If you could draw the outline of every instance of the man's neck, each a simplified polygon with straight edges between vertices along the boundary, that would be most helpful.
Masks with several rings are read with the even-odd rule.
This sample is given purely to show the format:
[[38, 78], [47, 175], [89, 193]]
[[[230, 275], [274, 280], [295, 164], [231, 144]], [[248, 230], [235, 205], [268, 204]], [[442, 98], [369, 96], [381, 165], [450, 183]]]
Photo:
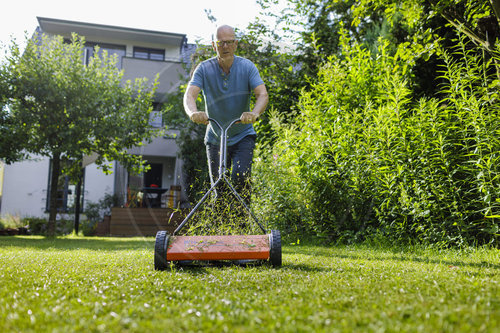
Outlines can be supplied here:
[[226, 74], [229, 74], [230, 70], [231, 67], [234, 61], [234, 56], [229, 59], [223, 59], [219, 57], [218, 56], [218, 61], [219, 65]]

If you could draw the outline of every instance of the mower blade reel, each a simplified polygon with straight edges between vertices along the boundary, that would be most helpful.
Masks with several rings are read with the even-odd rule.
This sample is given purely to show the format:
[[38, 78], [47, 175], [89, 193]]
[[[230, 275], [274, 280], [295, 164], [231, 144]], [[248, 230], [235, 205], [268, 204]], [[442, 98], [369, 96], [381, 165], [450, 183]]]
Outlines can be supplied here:
[[169, 238], [169, 242], [167, 246], [166, 257], [166, 261], [205, 260], [234, 260], [257, 259], [266, 260], [270, 258], [270, 242], [269, 235], [222, 235], [218, 236], [173, 236]]

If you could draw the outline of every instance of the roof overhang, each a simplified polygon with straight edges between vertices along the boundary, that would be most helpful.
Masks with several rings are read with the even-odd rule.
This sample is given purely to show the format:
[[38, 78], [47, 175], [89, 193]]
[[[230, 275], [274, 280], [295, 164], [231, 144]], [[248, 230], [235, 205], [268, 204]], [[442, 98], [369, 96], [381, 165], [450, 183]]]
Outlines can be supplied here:
[[186, 37], [186, 34], [181, 34], [157, 31], [137, 29], [131, 28], [80, 22], [40, 17], [36, 17], [43, 32], [53, 34], [61, 35], [65, 36], [74, 32], [82, 36], [105, 36], [110, 38], [128, 41], [140, 41], [157, 44], [180, 45]]

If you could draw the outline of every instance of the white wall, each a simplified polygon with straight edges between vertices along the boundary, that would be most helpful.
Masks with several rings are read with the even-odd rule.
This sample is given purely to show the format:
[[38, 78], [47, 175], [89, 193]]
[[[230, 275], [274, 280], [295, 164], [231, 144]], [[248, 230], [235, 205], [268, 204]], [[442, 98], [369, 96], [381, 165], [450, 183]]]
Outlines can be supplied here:
[[[43, 217], [47, 215], [45, 214], [47, 195], [49, 171], [49, 159], [45, 158], [32, 158], [32, 159], [4, 166], [4, 178], [2, 192], [2, 199], [0, 211], [0, 215], [4, 216], [9, 215], [24, 217]], [[106, 175], [95, 164], [91, 164], [85, 168], [85, 187], [83, 188], [85, 201], [97, 202], [104, 197], [105, 193], [113, 194], [114, 188], [114, 174]]]
[[45, 158], [34, 158], [9, 165], [5, 165], [1, 208], [0, 212], [2, 216], [11, 215], [22, 217], [41, 217], [45, 216], [46, 200], [48, 183], [49, 167], [49, 159]]
[[[85, 168], [85, 175], [84, 198], [84, 208], [87, 201], [98, 203], [97, 202], [103, 198], [105, 194], [110, 194], [111, 196], [114, 192], [114, 173], [107, 175], [101, 170], [97, 168], [96, 164], [92, 163]], [[116, 168], [115, 164], [117, 163], [113, 162], [113, 172]]]

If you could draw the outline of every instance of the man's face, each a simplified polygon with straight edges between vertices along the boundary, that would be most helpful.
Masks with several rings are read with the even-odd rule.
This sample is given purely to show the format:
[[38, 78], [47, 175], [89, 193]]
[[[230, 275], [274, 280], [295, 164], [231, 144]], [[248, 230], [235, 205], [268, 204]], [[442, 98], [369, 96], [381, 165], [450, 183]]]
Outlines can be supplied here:
[[216, 41], [212, 43], [214, 49], [217, 54], [218, 58], [224, 60], [228, 60], [232, 59], [237, 48], [237, 41], [235, 38], [234, 31], [231, 29], [220, 29], [217, 34]]

